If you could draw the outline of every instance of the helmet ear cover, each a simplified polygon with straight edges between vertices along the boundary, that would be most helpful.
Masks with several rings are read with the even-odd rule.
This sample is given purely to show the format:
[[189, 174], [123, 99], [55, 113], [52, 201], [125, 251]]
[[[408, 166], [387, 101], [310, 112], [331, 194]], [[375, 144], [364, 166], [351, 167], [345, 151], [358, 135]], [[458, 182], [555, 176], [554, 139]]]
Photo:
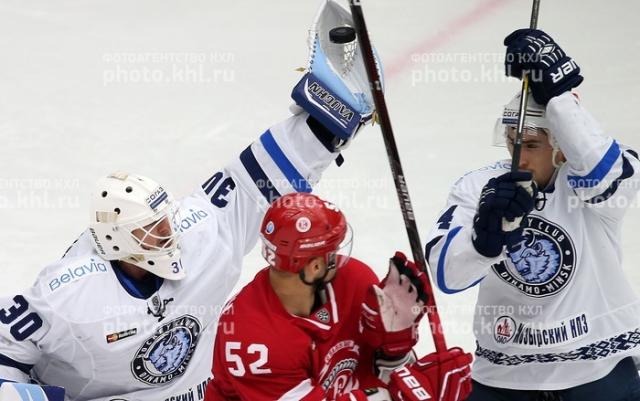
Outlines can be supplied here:
[[92, 242], [97, 253], [106, 260], [120, 260], [134, 265], [165, 279], [178, 280], [185, 276], [180, 257], [178, 208], [171, 195], [156, 182], [146, 177], [120, 172], [116, 172], [98, 181], [92, 196], [92, 212], [89, 227]]

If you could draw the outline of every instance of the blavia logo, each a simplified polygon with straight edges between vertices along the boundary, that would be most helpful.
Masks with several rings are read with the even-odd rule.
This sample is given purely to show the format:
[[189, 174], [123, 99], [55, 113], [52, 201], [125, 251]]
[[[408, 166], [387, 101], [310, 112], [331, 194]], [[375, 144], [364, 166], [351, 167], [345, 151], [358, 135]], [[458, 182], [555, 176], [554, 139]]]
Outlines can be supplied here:
[[201, 209], [196, 210], [192, 209], [189, 209], [188, 212], [184, 211], [181, 211], [181, 215], [185, 217], [180, 221], [179, 233], [182, 233], [201, 222], [202, 220], [206, 219], [209, 215], [207, 212]]
[[91, 258], [90, 262], [74, 268], [69, 268], [61, 274], [58, 275], [49, 282], [49, 289], [53, 292], [69, 283], [77, 280], [85, 276], [94, 274], [107, 272], [106, 264], [102, 262], [97, 262]]
[[574, 275], [576, 263], [575, 247], [568, 233], [560, 227], [539, 216], [530, 215], [525, 218], [527, 227], [523, 230], [523, 234], [518, 241], [507, 245], [507, 252], [508, 258], [492, 266], [493, 271], [504, 281], [513, 286], [528, 296], [539, 298], [556, 294], [566, 287]]
[[131, 363], [131, 371], [135, 378], [148, 385], [157, 385], [166, 383], [183, 375], [188, 367], [197, 346], [202, 329], [200, 322], [194, 317], [190, 315], [184, 315], [159, 327], [153, 335], [142, 344]]

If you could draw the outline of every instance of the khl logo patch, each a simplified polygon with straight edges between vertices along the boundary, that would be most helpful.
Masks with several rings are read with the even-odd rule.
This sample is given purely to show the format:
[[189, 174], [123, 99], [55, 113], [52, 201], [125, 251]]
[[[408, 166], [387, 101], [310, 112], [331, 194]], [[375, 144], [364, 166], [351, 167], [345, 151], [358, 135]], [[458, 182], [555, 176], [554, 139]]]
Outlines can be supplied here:
[[539, 216], [529, 214], [526, 218], [527, 227], [523, 230], [523, 234], [519, 241], [507, 245], [507, 254], [508, 258], [492, 266], [493, 271], [504, 281], [513, 286], [528, 296], [539, 298], [553, 295], [565, 288], [573, 276], [575, 271], [576, 261], [575, 248], [572, 240], [564, 229]]
[[151, 385], [164, 384], [184, 374], [195, 350], [202, 330], [200, 322], [194, 317], [190, 315], [184, 315], [161, 326], [138, 350], [131, 364], [131, 369], [133, 376], [143, 383]]

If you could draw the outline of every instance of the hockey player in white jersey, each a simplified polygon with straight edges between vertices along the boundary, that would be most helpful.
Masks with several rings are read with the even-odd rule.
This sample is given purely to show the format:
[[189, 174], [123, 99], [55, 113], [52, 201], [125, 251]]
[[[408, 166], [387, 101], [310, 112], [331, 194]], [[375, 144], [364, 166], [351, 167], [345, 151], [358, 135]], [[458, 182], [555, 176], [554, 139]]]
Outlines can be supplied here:
[[[571, 90], [583, 81], [579, 68], [546, 33], [523, 28], [505, 38], [507, 74], [520, 78], [523, 70], [531, 70], [531, 90], [519, 171], [511, 174], [509, 160], [499, 161], [465, 175], [454, 184], [444, 209], [428, 238], [426, 254], [440, 289], [446, 293], [455, 293], [479, 284], [474, 324], [477, 347], [472, 373], [474, 381], [470, 401], [513, 400], [615, 401], [640, 399], [640, 381], [631, 357], [640, 354], [640, 303], [622, 271], [621, 228], [625, 212], [634, 199], [638, 188], [640, 164], [636, 153], [607, 134], [584, 108]], [[497, 128], [512, 153], [519, 110], [519, 95], [505, 109]]]
[[[0, 400], [45, 399], [35, 386], [25, 393], [24, 386], [12, 383], [34, 381], [39, 384], [65, 387], [66, 400], [202, 400], [211, 371], [213, 339], [222, 306], [239, 277], [243, 257], [256, 243], [263, 214], [272, 201], [289, 192], [309, 192], [324, 170], [334, 161], [364, 123], [372, 118], [373, 105], [360, 52], [353, 44], [355, 39], [350, 28], [331, 33], [332, 28], [350, 25], [350, 15], [332, 1], [325, 1], [314, 26], [310, 68], [294, 90], [294, 115], [270, 128], [223, 169], [215, 173], [190, 195], [178, 201], [163, 187], [149, 178], [127, 173], [114, 173], [99, 181], [94, 191], [90, 225], [62, 258], [43, 269], [34, 286], [18, 294], [0, 298]], [[52, 400], [60, 400], [61, 396], [47, 393]]]

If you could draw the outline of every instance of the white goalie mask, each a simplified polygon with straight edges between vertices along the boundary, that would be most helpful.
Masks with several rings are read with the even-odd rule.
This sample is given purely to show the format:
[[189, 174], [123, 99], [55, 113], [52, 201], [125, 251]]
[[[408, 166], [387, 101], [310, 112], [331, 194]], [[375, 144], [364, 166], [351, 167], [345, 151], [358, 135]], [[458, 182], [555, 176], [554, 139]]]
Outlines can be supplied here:
[[120, 260], [137, 266], [165, 279], [178, 280], [186, 276], [180, 260], [180, 246], [178, 241], [179, 227], [178, 209], [171, 195], [156, 182], [146, 177], [121, 172], [117, 172], [99, 180], [92, 196], [92, 213], [89, 227], [94, 248], [105, 260]]
[[[538, 104], [533, 98], [530, 92], [528, 94], [526, 114], [524, 124], [524, 133], [531, 134], [535, 133], [537, 129], [542, 129], [547, 135], [548, 140], [553, 149], [552, 161], [555, 168], [561, 167], [556, 162], [559, 145], [551, 133], [549, 122], [546, 117], [546, 110], [545, 106]], [[493, 138], [493, 144], [496, 146], [506, 146], [507, 142], [506, 140], [509, 129], [517, 129], [520, 110], [520, 104], [521, 96], [518, 92], [505, 107], [504, 105], [502, 116], [498, 118], [495, 124]]]

